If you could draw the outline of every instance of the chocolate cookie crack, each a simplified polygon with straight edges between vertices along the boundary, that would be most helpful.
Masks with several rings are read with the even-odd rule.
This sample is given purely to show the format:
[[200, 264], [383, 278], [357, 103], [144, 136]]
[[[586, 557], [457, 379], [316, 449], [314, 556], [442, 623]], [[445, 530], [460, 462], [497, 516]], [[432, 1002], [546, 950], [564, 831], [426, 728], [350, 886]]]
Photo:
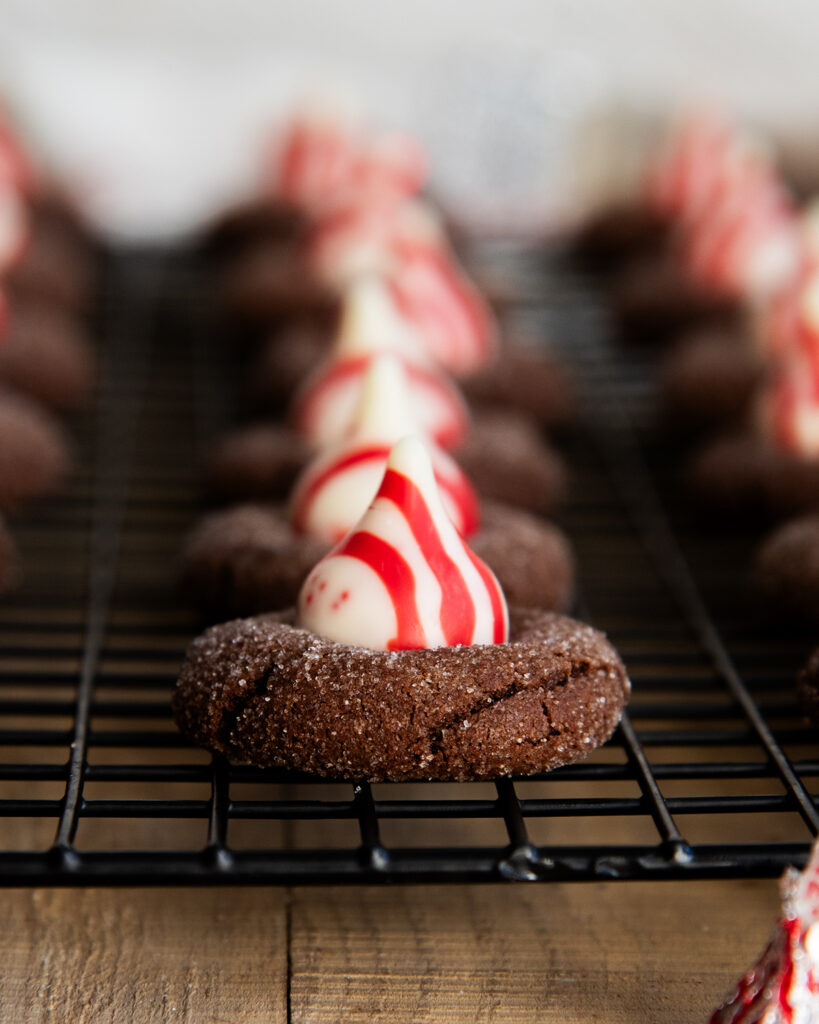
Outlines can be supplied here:
[[281, 669], [275, 662], [269, 669], [253, 681], [241, 680], [236, 684], [241, 688], [233, 700], [222, 709], [218, 725], [215, 734], [217, 741], [223, 751], [232, 750], [231, 737], [237, 727], [239, 720], [255, 699], [267, 695], [270, 683], [274, 674]]
[[540, 706], [548, 727], [546, 734], [535, 738], [527, 736], [520, 737], [520, 741], [535, 746], [547, 743], [561, 735], [561, 730], [554, 726], [548, 695], [556, 689], [560, 689], [569, 685], [575, 675], [586, 675], [590, 666], [588, 662], [583, 661], [573, 666], [561, 675], [534, 685], [524, 680], [515, 680], [502, 690], [494, 694], [487, 695], [464, 711], [452, 716], [427, 731], [427, 742], [430, 753], [445, 757], [444, 742], [444, 734], [450, 731], [456, 732], [469, 728], [487, 712], [496, 709], [516, 695], [524, 693], [541, 694]]

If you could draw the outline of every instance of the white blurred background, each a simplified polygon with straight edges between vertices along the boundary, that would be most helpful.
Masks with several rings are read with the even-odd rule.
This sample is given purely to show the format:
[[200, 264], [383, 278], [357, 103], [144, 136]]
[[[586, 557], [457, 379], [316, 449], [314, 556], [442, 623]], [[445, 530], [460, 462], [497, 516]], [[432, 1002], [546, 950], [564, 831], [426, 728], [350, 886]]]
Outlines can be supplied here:
[[304, 0], [285, 4], [266, 0], [148, 0], [116, 3], [111, 0], [0, 0], [0, 93], [57, 172], [71, 184], [95, 222], [117, 236], [166, 236], [188, 231], [217, 206], [253, 187], [265, 134], [295, 100], [329, 93], [377, 125], [414, 131], [430, 146], [435, 189], [451, 206], [483, 222], [530, 228], [564, 217], [577, 196], [589, 191], [612, 155], [588, 127], [630, 124], [633, 114], [654, 114], [691, 101], [715, 101], [809, 149], [819, 144], [819, 4], [806, 0], [611, 0]]

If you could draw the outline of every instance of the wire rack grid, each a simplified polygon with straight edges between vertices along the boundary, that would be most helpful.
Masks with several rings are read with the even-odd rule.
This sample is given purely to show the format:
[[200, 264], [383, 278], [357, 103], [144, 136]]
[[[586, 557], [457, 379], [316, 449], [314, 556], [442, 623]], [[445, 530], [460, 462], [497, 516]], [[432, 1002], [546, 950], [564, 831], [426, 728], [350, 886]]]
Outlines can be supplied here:
[[809, 638], [759, 631], [741, 600], [749, 537], [709, 536], [679, 509], [668, 453], [651, 432], [645, 359], [612, 354], [604, 309], [585, 283], [551, 263], [508, 261], [510, 278], [522, 294], [517, 316], [555, 339], [575, 369], [582, 411], [580, 426], [564, 439], [573, 479], [572, 498], [561, 519], [576, 548], [580, 581], [578, 613], [606, 630], [623, 655], [635, 685], [630, 710], [612, 741], [586, 761], [537, 778], [457, 785], [332, 783], [288, 773], [227, 764], [187, 745], [170, 721], [168, 698], [187, 644], [198, 629], [174, 588], [175, 564], [182, 538], [199, 511], [199, 458], [230, 417], [238, 359], [211, 325], [200, 276], [191, 261], [150, 252], [115, 254], [106, 262], [100, 325], [103, 368], [95, 411], [76, 423], [78, 465], [68, 491], [16, 524], [28, 575], [22, 589], [0, 605], [0, 878], [4, 885], [406, 882], [615, 879], [767, 876], [804, 861], [818, 826], [816, 740], [798, 715], [791, 679]]

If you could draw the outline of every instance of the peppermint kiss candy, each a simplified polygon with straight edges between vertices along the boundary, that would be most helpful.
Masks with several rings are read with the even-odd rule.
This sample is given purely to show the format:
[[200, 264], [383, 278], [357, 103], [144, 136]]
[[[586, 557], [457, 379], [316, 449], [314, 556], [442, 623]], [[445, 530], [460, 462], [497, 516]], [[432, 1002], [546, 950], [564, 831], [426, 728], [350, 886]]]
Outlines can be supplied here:
[[394, 271], [397, 246], [410, 244], [441, 249], [446, 248], [446, 240], [439, 220], [431, 208], [420, 200], [381, 193], [376, 195], [345, 197], [328, 206], [314, 225], [305, 243], [304, 258], [310, 271], [325, 284], [342, 291], [363, 274], [386, 275]]
[[359, 144], [356, 132], [339, 112], [325, 106], [314, 106], [294, 117], [282, 137], [271, 184], [275, 197], [306, 211], [315, 210], [327, 202], [328, 196], [337, 195], [349, 178]]
[[495, 321], [487, 304], [448, 251], [427, 245], [399, 242], [396, 246], [396, 268], [390, 276], [392, 292], [400, 311], [415, 327], [431, 358], [447, 370], [457, 375], [469, 375], [487, 366], [495, 356], [498, 342]]
[[682, 225], [680, 252], [683, 264], [694, 278], [725, 294], [764, 301], [797, 273], [803, 249], [803, 241], [795, 213], [781, 185], [767, 168], [748, 162], [724, 195], [716, 196]]
[[769, 942], [758, 961], [740, 980], [735, 991], [711, 1017], [709, 1024], [810, 1024], [819, 1020], [819, 845], [814, 845], [808, 865], [801, 874], [793, 868], [787, 869], [780, 882], [782, 913]]
[[332, 444], [349, 432], [361, 399], [364, 377], [374, 356], [387, 351], [401, 360], [409, 393], [409, 402], [419, 430], [444, 448], [454, 447], [465, 438], [468, 428], [468, 414], [465, 403], [456, 386], [429, 364], [412, 328], [400, 315], [384, 283], [374, 278], [360, 280], [350, 288], [344, 299], [340, 329], [330, 356], [307, 381], [294, 400], [291, 417], [295, 429], [317, 446]]
[[301, 590], [298, 605], [299, 625], [317, 634], [342, 643], [379, 650], [393, 650], [503, 643], [508, 639], [508, 612], [502, 590], [489, 568], [470, 551], [448, 517], [439, 496], [429, 457], [421, 440], [410, 436], [393, 447], [379, 491], [363, 518], [309, 574]]
[[416, 328], [419, 338], [432, 360], [450, 372], [461, 374], [473, 373], [488, 363], [495, 354], [497, 343], [496, 324], [489, 308], [457, 262], [447, 244], [439, 221], [430, 208], [417, 200], [398, 203], [384, 198], [380, 201], [342, 205], [319, 221], [307, 243], [306, 260], [313, 273], [324, 283], [341, 290], [361, 273], [377, 273], [388, 279], [394, 299], [405, 318]]
[[[321, 454], [305, 468], [295, 486], [291, 507], [291, 520], [295, 532], [334, 543], [344, 536], [363, 514], [379, 487], [392, 446], [403, 437], [418, 432], [409, 405], [405, 378], [401, 363], [392, 356], [382, 355], [372, 359], [364, 378], [361, 400], [349, 437]], [[452, 458], [430, 440], [428, 447], [442, 501], [449, 516], [461, 534], [466, 537], [476, 530], [479, 517], [478, 500], [466, 477]]]
[[277, 197], [314, 215], [331, 204], [356, 201], [365, 203], [378, 196], [393, 200], [414, 195], [422, 188], [427, 176], [427, 162], [423, 148], [414, 138], [402, 135], [385, 135], [369, 140], [337, 112], [326, 107], [309, 109], [294, 118], [282, 138], [274, 165], [272, 189]]
[[661, 213], [676, 220], [693, 214], [709, 201], [714, 192], [721, 189], [738, 152], [738, 136], [732, 125], [713, 111], [697, 111], [686, 118], [673, 131], [647, 173], [645, 187], [647, 199], [650, 205]]
[[408, 198], [419, 193], [425, 184], [428, 171], [426, 154], [419, 141], [408, 135], [391, 133], [377, 138], [363, 149], [357, 158], [352, 169], [349, 192], [366, 197], [383, 196]]

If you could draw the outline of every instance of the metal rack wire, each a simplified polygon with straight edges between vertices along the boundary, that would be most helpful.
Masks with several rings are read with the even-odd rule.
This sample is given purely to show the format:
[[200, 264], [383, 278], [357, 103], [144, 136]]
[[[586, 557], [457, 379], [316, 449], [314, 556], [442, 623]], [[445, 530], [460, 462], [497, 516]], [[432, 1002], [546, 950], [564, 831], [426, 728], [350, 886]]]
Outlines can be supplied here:
[[286, 883], [616, 879], [766, 876], [803, 862], [819, 825], [816, 739], [798, 715], [792, 688], [793, 671], [809, 647], [809, 637], [758, 627], [740, 599], [749, 537], [704, 534], [677, 503], [668, 452], [649, 430], [647, 371], [643, 358], [611, 356], [604, 311], [580, 280], [532, 263], [514, 270], [529, 291], [518, 315], [557, 338], [577, 369], [583, 424], [565, 440], [573, 474], [573, 497], [562, 519], [578, 551], [582, 614], [607, 631], [627, 661], [635, 686], [630, 711], [612, 742], [587, 761], [538, 778], [469, 784], [330, 784], [303, 776], [227, 764], [187, 745], [169, 721], [168, 699], [184, 650], [198, 626], [174, 590], [174, 565], [181, 538], [199, 510], [197, 457], [229, 416], [230, 352], [208, 328], [191, 268], [151, 252], [112, 257], [106, 274], [101, 331], [105, 367], [95, 413], [77, 424], [79, 463], [69, 491], [16, 525], [28, 573], [23, 589], [0, 605], [0, 880], [4, 885]]

